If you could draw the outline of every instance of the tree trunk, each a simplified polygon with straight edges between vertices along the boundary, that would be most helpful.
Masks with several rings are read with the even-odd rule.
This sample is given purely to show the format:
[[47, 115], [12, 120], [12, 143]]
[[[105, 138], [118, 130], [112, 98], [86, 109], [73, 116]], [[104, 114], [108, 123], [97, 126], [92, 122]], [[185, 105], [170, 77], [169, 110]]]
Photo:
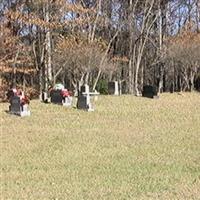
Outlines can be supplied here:
[[129, 48], [129, 57], [128, 72], [129, 76], [127, 77], [129, 77], [128, 82], [129, 94], [133, 94], [133, 72], [132, 74], [133, 68], [132, 58], [133, 50], [133, 36], [134, 38], [133, 31], [133, 15], [132, 17], [133, 13], [133, 0], [129, 0], [129, 34], [130, 38], [129, 41], [130, 39]]
[[[51, 50], [52, 52], [51, 47], [51, 36], [50, 29], [48, 28], [46, 28], [45, 43], [46, 56], [45, 59], [45, 78], [46, 76], [45, 83], [45, 89], [47, 92], [49, 84], [49, 83], [52, 84], [52, 59]], [[47, 1], [44, 9], [45, 11], [45, 20], [49, 25], [50, 19], [50, 12], [49, 8], [50, 4], [49, 1]]]
[[14, 62], [12, 67], [13, 67], [12, 79], [12, 83], [13, 87], [16, 87], [16, 64], [18, 57], [19, 53], [19, 49], [18, 49], [14, 59]]

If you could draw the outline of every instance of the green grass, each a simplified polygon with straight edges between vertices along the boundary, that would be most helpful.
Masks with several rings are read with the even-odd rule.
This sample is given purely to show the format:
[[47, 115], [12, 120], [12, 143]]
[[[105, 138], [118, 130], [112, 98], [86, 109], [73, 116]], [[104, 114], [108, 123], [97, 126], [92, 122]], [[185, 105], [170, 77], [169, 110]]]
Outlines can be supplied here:
[[164, 94], [157, 100], [127, 96], [116, 97], [112, 96], [101, 96], [95, 104], [96, 110], [90, 113], [74, 109], [67, 108], [51, 104], [44, 104], [37, 101], [31, 101], [31, 116], [23, 118], [7, 114], [8, 104], [0, 104], [1, 133], [0, 137], [1, 177], [0, 175], [1, 199], [5, 200], [10, 199], [47, 200], [45, 199], [93, 200], [160, 199], [200, 199], [200, 93], [184, 93], [183, 95], [173, 94]]

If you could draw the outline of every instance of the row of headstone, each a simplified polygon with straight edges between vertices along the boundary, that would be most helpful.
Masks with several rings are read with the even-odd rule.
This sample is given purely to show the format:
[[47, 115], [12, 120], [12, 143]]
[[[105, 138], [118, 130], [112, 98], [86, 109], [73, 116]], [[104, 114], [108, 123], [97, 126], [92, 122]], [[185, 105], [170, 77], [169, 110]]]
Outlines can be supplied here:
[[[8, 92], [8, 97], [10, 102], [9, 111], [11, 114], [15, 114], [21, 116], [30, 116], [29, 103], [29, 101], [27, 97], [20, 90], [20, 92], [15, 89], [13, 89]], [[43, 101], [48, 102], [50, 96], [50, 102], [52, 103], [61, 105], [66, 106], [72, 106], [72, 94], [60, 84], [61, 85], [57, 84], [55, 87], [50, 90], [49, 91], [49, 95], [43, 93]], [[94, 108], [91, 101], [91, 97], [95, 96], [94, 97], [99, 95], [99, 93], [95, 91], [96, 92], [91, 92], [89, 91], [89, 87], [86, 83], [85, 85], [81, 86], [79, 93], [78, 91], [77, 101], [77, 105], [76, 105], [78, 109], [82, 109], [88, 111], [94, 111]], [[154, 98], [158, 98], [158, 92], [156, 87], [149, 85], [147, 85], [143, 87], [142, 97]], [[119, 83], [116, 81], [112, 82], [108, 82], [108, 90], [110, 95], [120, 95]]]
[[[150, 98], [154, 98], [154, 99], [158, 98], [158, 92], [157, 87], [150, 85], [146, 85], [143, 87], [142, 96], [145, 97]], [[121, 90], [120, 83], [117, 81], [111, 81], [113, 82], [108, 82], [108, 94], [111, 95], [121, 95]]]
[[[49, 102], [65, 106], [72, 106], [72, 99], [73, 101], [72, 95], [67, 89], [66, 90], [62, 84], [56, 84], [55, 86], [48, 91], [48, 95], [46, 92], [42, 97], [42, 100], [45, 102]], [[94, 111], [94, 109], [91, 102], [91, 98], [92, 96], [96, 96], [100, 93], [95, 92], [91, 92], [89, 91], [89, 87], [86, 83], [85, 85], [81, 86], [80, 91], [78, 91], [77, 100], [77, 107], [78, 109], [82, 109], [88, 111]]]
[[[22, 117], [25, 116], [30, 116], [29, 103], [29, 101], [25, 95], [21, 91], [20, 93], [15, 89], [13, 89], [8, 92], [8, 96], [10, 104], [9, 109], [9, 113], [18, 115]], [[91, 97], [99, 95], [99, 93], [97, 92], [90, 92], [89, 90], [89, 86], [84, 84], [78, 94], [77, 101], [77, 107], [78, 109], [82, 109], [88, 111], [94, 111], [94, 108], [91, 102]], [[51, 102], [57, 104], [65, 106], [71, 106], [72, 104], [72, 96], [66, 89], [60, 88], [55, 88], [50, 91], [50, 98]], [[48, 100], [44, 98], [48, 96], [43, 96], [44, 100]]]

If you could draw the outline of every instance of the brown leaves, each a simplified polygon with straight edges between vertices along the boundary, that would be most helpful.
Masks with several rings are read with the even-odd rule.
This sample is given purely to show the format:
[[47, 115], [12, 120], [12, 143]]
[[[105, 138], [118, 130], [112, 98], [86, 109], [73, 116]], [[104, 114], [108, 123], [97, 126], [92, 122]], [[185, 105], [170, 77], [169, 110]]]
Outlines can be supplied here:
[[19, 37], [14, 35], [13, 34], [11, 30], [11, 29], [8, 28], [4, 22], [3, 24], [1, 24], [0, 42], [0, 61], [4, 61], [12, 57], [15, 53], [17, 49], [17, 44], [19, 40]]
[[72, 12], [81, 14], [92, 13], [95, 11], [93, 9], [89, 9], [83, 8], [84, 7], [80, 5], [82, 4], [72, 3], [74, 4], [67, 2], [65, 1], [67, 0], [55, 0], [53, 1], [55, 5], [55, 6], [59, 6], [60, 7], [67, 12], [71, 11]]
[[[49, 22], [44, 20], [44, 16], [39, 16], [38, 13], [31, 12], [27, 13], [28, 12], [23, 12], [23, 9], [19, 9], [15, 11], [13, 10], [8, 10], [5, 14], [9, 21], [18, 21], [23, 23], [27, 25], [35, 25], [40, 27], [53, 29], [58, 28], [63, 28], [63, 27], [71, 24], [82, 25], [88, 23], [91, 19], [91, 17], [86, 17], [85, 13], [94, 13], [94, 10], [90, 9], [86, 9], [84, 8], [79, 4], [69, 3], [64, 0], [51, 0], [50, 18], [51, 18]], [[32, 4], [39, 8], [36, 8], [42, 10], [48, 2], [47, 0], [43, 0], [43, 1], [38, 0]], [[70, 17], [66, 17], [69, 13], [73, 13], [77, 15], [77, 16], [72, 18]], [[62, 19], [65, 18], [65, 20]], [[57, 11], [56, 13], [54, 12]]]
[[57, 44], [57, 51], [63, 51], [63, 49], [72, 49], [70, 50], [77, 49], [82, 49], [83, 52], [84, 50], [84, 48], [87, 47], [94, 48], [92, 47], [98, 48], [100, 52], [106, 51], [105, 50], [107, 45], [104, 40], [99, 39], [95, 39], [93, 42], [89, 43], [88, 44], [88, 39], [80, 36], [69, 36], [71, 37], [61, 38], [60, 39]]
[[125, 57], [120, 57], [116, 56], [112, 58], [112, 61], [115, 62], [129, 62], [129, 59], [128, 58], [124, 56]]
[[78, 36], [73, 36], [62, 38], [59, 39], [57, 44], [54, 56], [55, 60], [55, 64], [58, 68], [62, 66], [67, 69], [68, 73], [70, 70], [75, 75], [79, 76], [83, 73], [90, 71], [90, 72], [100, 67], [104, 69], [104, 66], [101, 66], [101, 62], [102, 58], [103, 57], [107, 46], [105, 42], [101, 39], [97, 39], [92, 42], [88, 42], [88, 38], [80, 35], [76, 35]]
[[186, 28], [182, 29], [182, 31], [177, 35], [173, 37], [169, 38], [168, 38], [167, 42], [168, 50], [168, 57], [178, 62], [181, 62], [183, 66], [184, 65], [195, 65], [198, 63], [200, 63], [200, 33], [193, 31], [191, 26], [187, 25]]
[[89, 20], [88, 18], [78, 18], [71, 20], [67, 20], [60, 22], [60, 20], [53, 21], [49, 22], [47, 22], [44, 20], [39, 18], [39, 17], [32, 13], [30, 14], [22, 14], [21, 12], [17, 11], [9, 11], [4, 15], [11, 21], [15, 21], [17, 20], [27, 25], [35, 25], [40, 27], [53, 29], [58, 28], [62, 28], [65, 26], [72, 24], [80, 25], [87, 24]]

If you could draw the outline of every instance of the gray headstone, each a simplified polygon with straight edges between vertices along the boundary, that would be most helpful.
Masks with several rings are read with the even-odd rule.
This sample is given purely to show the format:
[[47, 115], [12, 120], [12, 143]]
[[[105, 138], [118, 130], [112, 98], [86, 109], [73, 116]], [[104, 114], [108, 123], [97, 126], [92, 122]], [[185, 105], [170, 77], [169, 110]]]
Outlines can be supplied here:
[[62, 91], [60, 90], [52, 90], [50, 94], [51, 102], [55, 104], [59, 104], [65, 106], [71, 106], [72, 104], [72, 102], [73, 98], [71, 96], [65, 97], [62, 96]]
[[158, 98], [158, 94], [157, 87], [149, 85], [145, 85], [143, 88], [142, 95], [144, 97], [153, 98], [157, 99], [155, 98]]
[[21, 116], [30, 116], [30, 112], [28, 106], [28, 104], [26, 104], [22, 105], [20, 99], [20, 97], [18, 96], [13, 96], [12, 98], [11, 96], [10, 102], [9, 111], [11, 114], [15, 114]]
[[52, 104], [53, 103], [58, 104], [62, 104], [63, 102], [63, 98], [61, 94], [61, 90], [52, 90], [50, 94]]
[[20, 97], [16, 96], [12, 96], [10, 100], [10, 104], [9, 111], [13, 113], [20, 113], [21, 109], [20, 101]]
[[89, 90], [89, 86], [86, 84], [82, 86], [81, 85], [81, 89], [78, 96], [77, 104], [77, 108], [80, 109], [86, 110], [89, 111], [94, 111], [94, 109], [92, 107], [90, 94]]

